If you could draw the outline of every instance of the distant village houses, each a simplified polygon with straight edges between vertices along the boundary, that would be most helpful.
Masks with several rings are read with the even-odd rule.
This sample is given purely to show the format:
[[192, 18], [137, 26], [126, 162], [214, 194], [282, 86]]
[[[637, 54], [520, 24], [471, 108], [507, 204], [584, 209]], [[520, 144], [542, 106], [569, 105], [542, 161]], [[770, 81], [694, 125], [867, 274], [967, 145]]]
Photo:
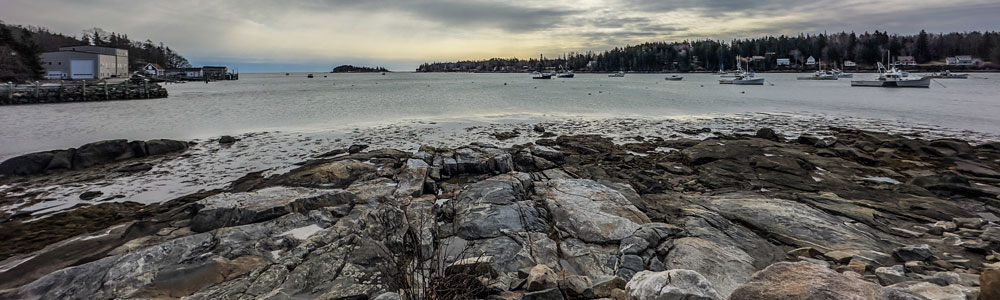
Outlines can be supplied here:
[[897, 56], [896, 65], [907, 66], [916, 66], [917, 64], [915, 59], [914, 56]]
[[158, 64], [152, 63], [146, 63], [142, 68], [142, 73], [143, 73], [148, 76], [159, 77], [165, 76], [165, 71], [167, 70]]
[[57, 52], [46, 52], [41, 54], [42, 65], [45, 70], [45, 78], [53, 80], [74, 79], [102, 79], [124, 77], [129, 77], [128, 64], [128, 50], [87, 45], [62, 47]]
[[790, 66], [791, 64], [791, 60], [788, 58], [778, 58], [776, 61], [776, 65], [779, 66]]
[[946, 65], [953, 66], [973, 66], [977, 65], [978, 61], [974, 59], [969, 55], [959, 55], [961, 56], [947, 57], [946, 60]]

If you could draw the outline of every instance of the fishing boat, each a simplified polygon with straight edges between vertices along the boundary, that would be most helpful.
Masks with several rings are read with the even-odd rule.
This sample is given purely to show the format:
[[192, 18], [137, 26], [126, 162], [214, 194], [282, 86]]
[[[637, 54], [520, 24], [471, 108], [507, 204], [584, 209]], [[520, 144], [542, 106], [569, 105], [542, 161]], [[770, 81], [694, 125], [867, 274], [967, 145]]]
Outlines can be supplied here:
[[625, 77], [625, 73], [624, 71], [620, 71], [618, 72], [613, 74], [609, 74], [608, 77]]
[[737, 61], [737, 68], [738, 72], [735, 78], [724, 78], [720, 80], [720, 84], [747, 85], [764, 85], [765, 78], [756, 78], [755, 73], [750, 70], [749, 63], [747, 72], [742, 69], [740, 61], [741, 60], [738, 56]]
[[946, 70], [943, 72], [937, 73], [933, 73], [927, 76], [925, 76], [926, 78], [947, 79], [967, 79], [969, 75], [970, 74], [958, 74], [950, 72], [950, 70]]
[[531, 73], [532, 79], [550, 79], [552, 78], [552, 74], [548, 73], [543, 73], [535, 71], [536, 72]]
[[930, 84], [930, 78], [918, 76], [911, 77], [908, 72], [902, 71], [893, 66], [891, 69], [887, 69], [880, 61], [877, 65], [880, 74], [878, 78], [874, 80], [857, 80], [851, 81], [851, 86], [868, 87], [902, 87], [925, 88], [929, 88]]
[[574, 73], [571, 71], [565, 71], [567, 72], [559, 73], [558, 72], [557, 77], [560, 78], [574, 78]]
[[684, 78], [683, 77], [675, 75], [671, 75], [673, 76], [666, 77], [665, 80], [670, 81], [680, 81]]
[[833, 70], [832, 68], [832, 73], [836, 75], [839, 78], [853, 78], [854, 74], [852, 73], [846, 73], [841, 70], [842, 69], [835, 68]]
[[831, 71], [824, 71], [820, 70], [815, 72], [812, 76], [798, 77], [797, 76], [797, 80], [838, 80], [840, 77]]
[[308, 73], [307, 78], [314, 78], [314, 75], [313, 74], [309, 74]]

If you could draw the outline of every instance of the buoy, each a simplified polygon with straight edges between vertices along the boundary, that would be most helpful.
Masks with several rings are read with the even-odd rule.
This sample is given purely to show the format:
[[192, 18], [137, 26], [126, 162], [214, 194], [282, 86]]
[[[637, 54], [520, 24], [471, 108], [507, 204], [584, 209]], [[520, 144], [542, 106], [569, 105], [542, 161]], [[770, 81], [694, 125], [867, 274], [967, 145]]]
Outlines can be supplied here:
[[745, 94], [745, 91], [741, 91], [741, 94]]
[[505, 81], [504, 85], [506, 86], [507, 84]]

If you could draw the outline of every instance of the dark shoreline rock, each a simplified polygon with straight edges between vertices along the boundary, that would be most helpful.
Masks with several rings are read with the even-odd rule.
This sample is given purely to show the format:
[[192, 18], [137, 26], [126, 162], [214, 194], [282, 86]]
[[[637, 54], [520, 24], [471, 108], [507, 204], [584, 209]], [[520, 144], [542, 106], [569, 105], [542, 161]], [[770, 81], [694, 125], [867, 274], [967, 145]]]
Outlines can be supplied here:
[[132, 159], [185, 151], [188, 147], [188, 143], [181, 141], [161, 139], [157, 139], [146, 141], [130, 141], [122, 140], [109, 140], [90, 143], [77, 148], [32, 153], [12, 158], [0, 163], [0, 175], [28, 176], [54, 172], [61, 170], [81, 170], [100, 165]]
[[[4, 263], [27, 259], [15, 267], [0, 273], [0, 279], [14, 279], [0, 287], [0, 298], [84, 298], [185, 297], [200, 299], [278, 295], [291, 298], [367, 299], [406, 293], [397, 283], [414, 275], [410, 262], [431, 267], [433, 286], [446, 287], [430, 293], [459, 293], [468, 298], [536, 299], [681, 296], [698, 299], [790, 299], [809, 296], [854, 299], [922, 299], [935, 293], [966, 298], [995, 291], [993, 268], [1000, 267], [998, 227], [1000, 182], [991, 175], [1000, 168], [1000, 149], [953, 140], [926, 141], [873, 132], [832, 128], [833, 137], [785, 139], [773, 131], [760, 130], [754, 135], [719, 136], [703, 140], [640, 139], [624, 145], [596, 135], [565, 136], [507, 148], [478, 143], [452, 149], [421, 147], [417, 154], [388, 149], [346, 149], [303, 163], [289, 172], [264, 178], [259, 172], [233, 183], [230, 188], [146, 207], [137, 204], [101, 203], [55, 214], [31, 222], [23, 215], [0, 222], [0, 236], [14, 245], [3, 250]], [[113, 141], [75, 150], [22, 158], [59, 167], [83, 149], [82, 157], [95, 162], [123, 160], [130, 155], [153, 155], [152, 140], [142, 144]], [[87, 228], [69, 229], [68, 222]]]

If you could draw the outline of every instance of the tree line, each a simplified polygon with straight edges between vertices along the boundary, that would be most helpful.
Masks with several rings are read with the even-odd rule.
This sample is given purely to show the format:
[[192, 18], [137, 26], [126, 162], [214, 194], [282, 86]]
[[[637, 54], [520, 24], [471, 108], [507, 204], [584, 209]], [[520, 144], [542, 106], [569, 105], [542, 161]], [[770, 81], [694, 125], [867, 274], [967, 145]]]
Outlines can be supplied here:
[[85, 30], [81, 37], [52, 32], [43, 27], [14, 25], [6, 24], [0, 21], [0, 81], [21, 82], [40, 79], [45, 76], [40, 57], [41, 53], [58, 51], [60, 47], [82, 45], [93, 45], [105, 47], [110, 47], [128, 50], [130, 70], [138, 65], [148, 63], [155, 63], [167, 68], [186, 68], [191, 66], [187, 59], [162, 43], [155, 43], [148, 39], [144, 41], [131, 40], [127, 35], [106, 31], [97, 27]]
[[332, 69], [331, 73], [336, 73], [359, 72], [388, 72], [387, 68], [381, 67], [371, 67], [361, 66], [345, 65], [341, 65]]
[[[673, 42], [650, 42], [622, 47], [602, 52], [568, 53], [562, 57], [521, 59], [515, 58], [495, 58], [484, 60], [424, 63], [416, 71], [421, 72], [473, 71], [492, 72], [551, 69], [560, 68], [598, 72], [629, 71], [649, 72], [660, 71], [706, 71], [735, 68], [737, 57], [762, 57], [751, 64], [755, 70], [773, 70], [781, 68], [801, 69], [810, 56], [829, 65], [842, 65], [844, 61], [856, 62], [859, 68], [872, 68], [878, 62], [884, 62], [887, 50], [893, 56], [913, 56], [917, 63], [923, 64], [935, 62], [943, 63], [946, 57], [960, 55], [970, 55], [996, 66], [1000, 61], [1000, 34], [994, 31], [932, 34], [922, 30], [918, 35], [900, 35], [877, 31], [869, 33], [800, 34], [796, 36], [772, 36], [728, 41], [704, 40]], [[779, 58], [788, 58], [792, 65], [788, 67], [776, 65]]]

